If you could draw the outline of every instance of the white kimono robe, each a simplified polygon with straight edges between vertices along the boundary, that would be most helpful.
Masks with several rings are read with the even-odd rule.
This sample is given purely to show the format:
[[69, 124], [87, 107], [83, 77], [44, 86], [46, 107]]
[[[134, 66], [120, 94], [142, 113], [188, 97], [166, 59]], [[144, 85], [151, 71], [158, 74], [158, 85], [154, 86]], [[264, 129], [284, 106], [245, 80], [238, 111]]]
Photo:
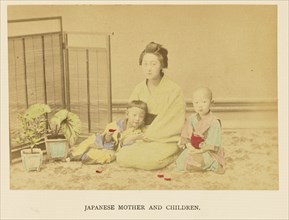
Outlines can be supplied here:
[[161, 81], [155, 90], [151, 93], [146, 84], [146, 80], [136, 86], [129, 100], [141, 100], [147, 103], [148, 107], [148, 113], [156, 115], [156, 116], [152, 123], [146, 127], [145, 132], [144, 130], [145, 136], [151, 141], [139, 141], [132, 145], [122, 148], [117, 154], [117, 161], [120, 166], [151, 170], [163, 168], [175, 160], [178, 153], [177, 141], [179, 140], [180, 134], [185, 121], [185, 103], [183, 93], [179, 86], [164, 75]]

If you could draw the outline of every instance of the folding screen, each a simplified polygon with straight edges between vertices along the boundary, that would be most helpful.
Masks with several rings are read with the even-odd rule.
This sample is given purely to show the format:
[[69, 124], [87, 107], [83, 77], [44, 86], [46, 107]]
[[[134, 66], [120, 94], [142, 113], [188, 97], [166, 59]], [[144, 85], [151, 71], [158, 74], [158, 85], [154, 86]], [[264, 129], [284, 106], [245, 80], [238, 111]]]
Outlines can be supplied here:
[[82, 121], [83, 135], [94, 132], [100, 132], [107, 123], [111, 121], [111, 90], [110, 67], [110, 58], [109, 35], [104, 34], [86, 33], [65, 33], [63, 38], [61, 17], [8, 21], [8, 46], [9, 78], [9, 114], [10, 136], [11, 147], [12, 152], [20, 149], [18, 144], [14, 141], [17, 135], [18, 124], [17, 115], [22, 112], [29, 106], [36, 103], [46, 103], [52, 108], [53, 112], [63, 108], [67, 108], [78, 115]]
[[100, 132], [111, 119], [111, 88], [110, 69], [109, 36], [105, 34], [93, 33], [65, 33], [66, 55], [66, 67], [68, 71], [66, 76], [67, 82], [66, 84], [67, 88], [67, 104], [69, 109], [79, 115], [83, 125], [83, 133]]
[[65, 107], [64, 77], [62, 45], [62, 26], [60, 17], [55, 17], [51, 18], [8, 21], [8, 60], [9, 64], [8, 68], [9, 72], [9, 113], [10, 135], [11, 147], [19, 145], [14, 141], [17, 134], [18, 124], [17, 115], [25, 110], [29, 106], [36, 103], [46, 103], [55, 111]]

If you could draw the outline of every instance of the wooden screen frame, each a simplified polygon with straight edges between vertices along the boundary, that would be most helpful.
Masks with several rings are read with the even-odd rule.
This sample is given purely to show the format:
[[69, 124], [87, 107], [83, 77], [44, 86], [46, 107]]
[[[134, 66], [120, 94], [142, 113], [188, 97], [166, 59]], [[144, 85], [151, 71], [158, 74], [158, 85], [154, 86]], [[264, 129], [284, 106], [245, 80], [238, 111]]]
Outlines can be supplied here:
[[[47, 17], [27, 19], [8, 20], [8, 40], [13, 39], [23, 39], [31, 37], [40, 36], [44, 36], [55, 35], [55, 34], [59, 35], [60, 48], [60, 68], [61, 74], [60, 78], [64, 85], [65, 82], [64, 67], [63, 40], [62, 18], [60, 15], [55, 17]], [[9, 30], [19, 27], [19, 24], [29, 27], [29, 24], [37, 23], [38, 22], [45, 22], [47, 25], [50, 21], [55, 24], [58, 23], [58, 28], [53, 28], [46, 31], [38, 32], [34, 30], [30, 34], [29, 31], [24, 31], [17, 34], [13, 34], [9, 33]], [[10, 163], [15, 158], [20, 158], [20, 150], [28, 148], [27, 144], [23, 143], [12, 147], [11, 132], [11, 126], [9, 121], [9, 130], [10, 136], [9, 134], [10, 152], [11, 152], [10, 157]], [[62, 108], [66, 108], [65, 93], [65, 88], [66, 87], [62, 86], [61, 93], [62, 94], [61, 101]], [[44, 82], [45, 97], [44, 98], [47, 103], [46, 81], [44, 77], [45, 84]], [[26, 107], [28, 107], [28, 95], [26, 90]], [[41, 30], [47, 30], [46, 26]], [[27, 82], [25, 82], [25, 86], [27, 87]], [[45, 74], [45, 66], [44, 68], [44, 76]], [[24, 60], [25, 58], [25, 51], [24, 53]], [[40, 144], [41, 148], [44, 147]], [[24, 70], [26, 72], [26, 66]], [[10, 109], [9, 114], [10, 116]], [[9, 102], [10, 104], [10, 99]]]
[[[110, 40], [110, 36], [108, 33], [94, 32], [64, 32], [63, 37], [64, 35], [64, 44], [65, 72], [65, 77], [66, 81], [65, 85], [66, 87], [66, 98], [67, 108], [70, 110], [71, 105], [70, 100], [70, 86], [69, 65], [69, 54], [68, 50], [71, 49], [86, 49], [87, 53], [89, 49], [96, 50], [102, 50], [107, 52], [107, 54], [106, 58], [108, 66], [107, 65], [108, 78], [107, 82], [108, 106], [108, 115], [107, 122], [111, 122], [112, 118], [112, 102], [111, 81], [111, 61]], [[82, 45], [74, 46], [70, 46], [69, 42], [68, 35], [75, 35], [100, 36], [105, 38], [105, 44], [104, 46], [92, 45], [86, 44], [86, 42]], [[91, 134], [90, 113], [90, 94], [89, 87], [87, 88], [88, 98], [88, 134], [85, 133], [82, 135], [87, 136], [90, 132]], [[89, 75], [89, 72], [88, 68], [87, 66], [87, 71]], [[90, 84], [87, 81], [88, 85]]]

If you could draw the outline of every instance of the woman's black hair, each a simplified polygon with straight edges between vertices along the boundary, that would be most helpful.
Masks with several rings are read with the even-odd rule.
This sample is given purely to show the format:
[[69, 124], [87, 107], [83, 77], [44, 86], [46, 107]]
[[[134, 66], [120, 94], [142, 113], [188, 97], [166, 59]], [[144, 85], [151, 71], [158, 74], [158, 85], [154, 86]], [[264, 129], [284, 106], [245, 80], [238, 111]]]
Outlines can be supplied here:
[[162, 68], [167, 68], [168, 66], [168, 50], [161, 45], [157, 43], [153, 42], [150, 42], [143, 51], [140, 55], [139, 60], [139, 65], [142, 65], [143, 56], [148, 53], [155, 54], [159, 59], [162, 65]]

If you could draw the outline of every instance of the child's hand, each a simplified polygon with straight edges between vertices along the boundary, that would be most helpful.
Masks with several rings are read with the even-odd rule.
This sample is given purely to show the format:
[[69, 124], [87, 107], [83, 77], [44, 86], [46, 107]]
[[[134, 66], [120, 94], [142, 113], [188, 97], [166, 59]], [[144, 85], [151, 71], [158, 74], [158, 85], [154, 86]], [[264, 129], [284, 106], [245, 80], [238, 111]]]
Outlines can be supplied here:
[[204, 152], [200, 149], [197, 149], [190, 144], [192, 143], [188, 143], [187, 145], [186, 143], [187, 150], [188, 148], [189, 153], [195, 154], [196, 153], [200, 153]]
[[135, 140], [140, 140], [144, 139], [145, 136], [144, 133], [140, 132], [141, 133], [138, 133], [132, 136]]
[[105, 137], [104, 139], [106, 143], [111, 141], [112, 139], [112, 137], [114, 133], [116, 130], [117, 129], [110, 129], [106, 132]]
[[179, 148], [184, 149], [186, 148], [186, 143], [187, 145], [188, 141], [186, 138], [182, 137], [181, 138], [177, 144]]
[[109, 129], [107, 133], [109, 135], [113, 135], [113, 133], [118, 129]]
[[139, 133], [131, 135], [123, 140], [123, 145], [127, 145], [132, 144], [137, 140], [141, 140], [144, 139], [144, 134], [142, 133]]
[[181, 149], [185, 149], [186, 148], [186, 144], [184, 144], [179, 141], [177, 144], [177, 146]]

